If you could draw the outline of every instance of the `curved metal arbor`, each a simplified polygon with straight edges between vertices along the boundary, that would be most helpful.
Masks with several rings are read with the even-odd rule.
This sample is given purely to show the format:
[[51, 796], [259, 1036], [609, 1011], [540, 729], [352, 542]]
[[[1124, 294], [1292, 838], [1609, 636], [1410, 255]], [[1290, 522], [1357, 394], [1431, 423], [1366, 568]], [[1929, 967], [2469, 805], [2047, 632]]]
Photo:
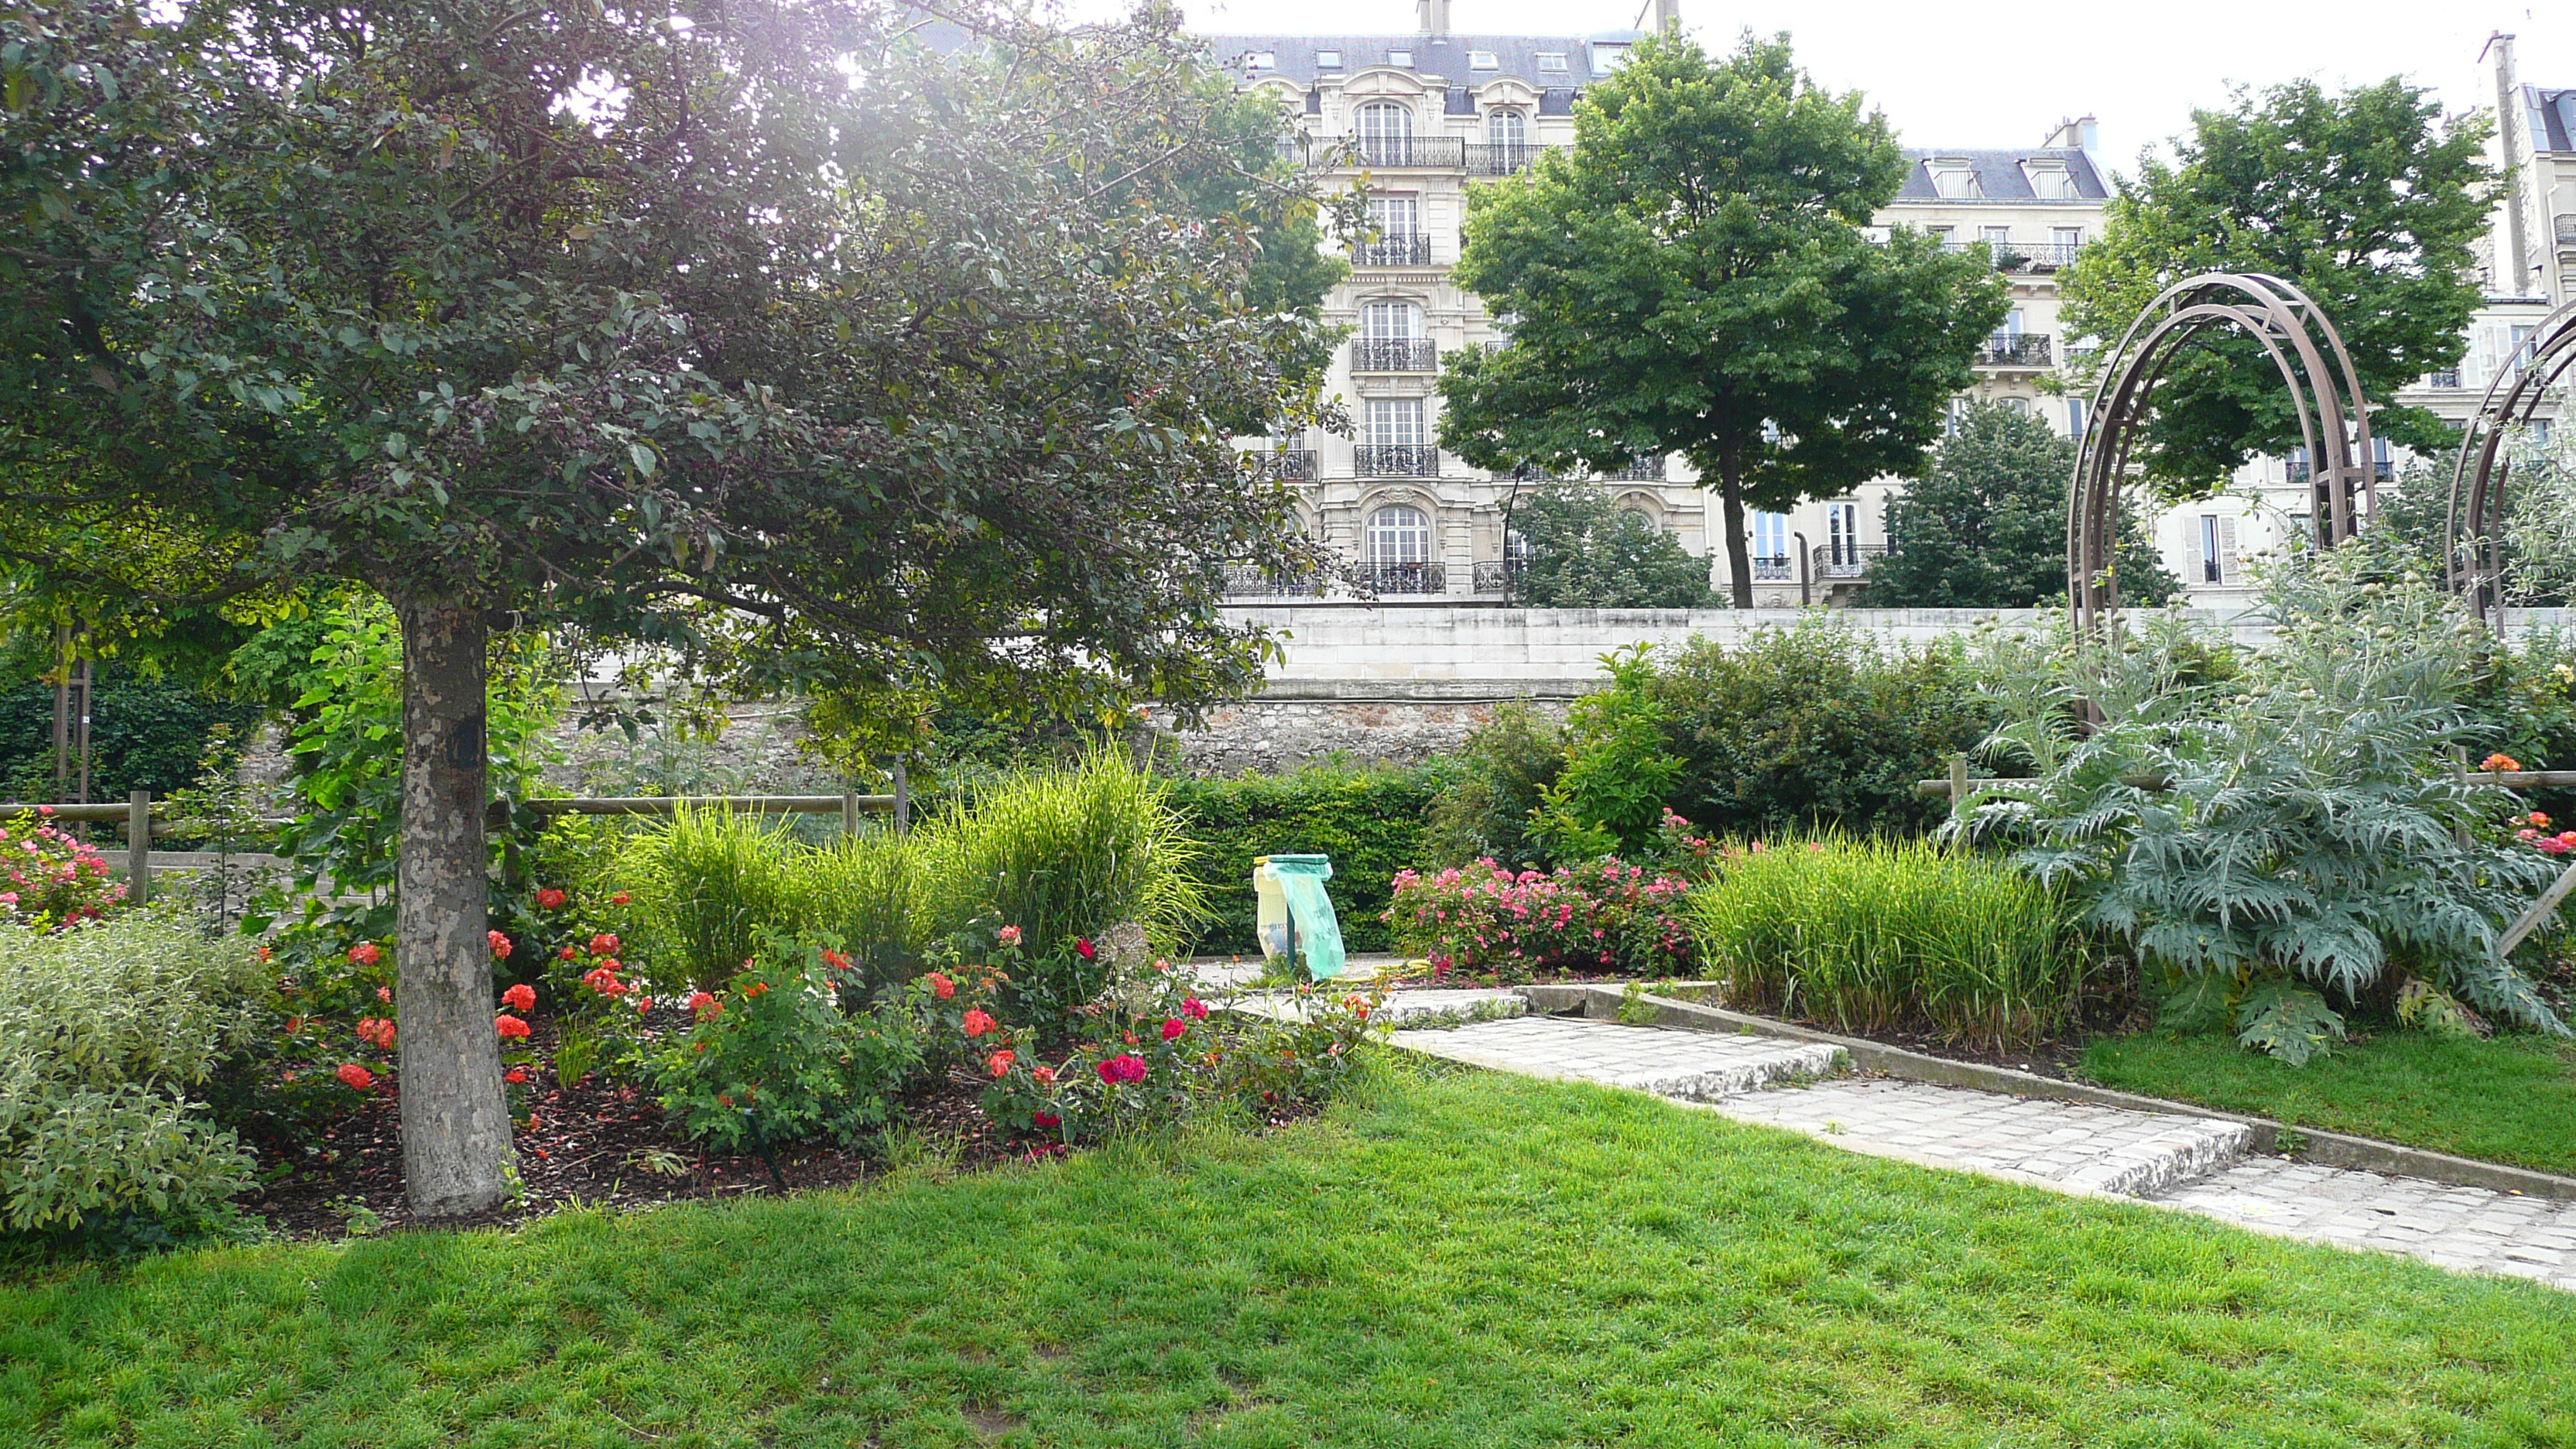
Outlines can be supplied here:
[[2114, 557], [2120, 484], [2150, 409], [2151, 395], [2175, 357], [2204, 329], [2229, 326], [2256, 339], [2273, 361], [2291, 395], [2312, 469], [2319, 543], [2329, 545], [2351, 538], [2375, 503], [2368, 416], [2359, 382], [2341, 337], [2319, 306], [2288, 281], [2265, 274], [2207, 273], [2174, 284], [2147, 306], [2112, 350], [2092, 402], [2072, 484], [2068, 528], [2068, 580], [2074, 621], [2079, 632], [2095, 632], [2113, 618], [2117, 603]]
[[2501, 536], [2512, 460], [2499, 456], [2506, 426], [2529, 424], [2547, 391], [2576, 364], [2576, 301], [2551, 311], [2492, 382], [2465, 431], [2448, 503], [2444, 557], [2448, 564], [2447, 582], [2492, 630], [2501, 624], [2502, 596]]

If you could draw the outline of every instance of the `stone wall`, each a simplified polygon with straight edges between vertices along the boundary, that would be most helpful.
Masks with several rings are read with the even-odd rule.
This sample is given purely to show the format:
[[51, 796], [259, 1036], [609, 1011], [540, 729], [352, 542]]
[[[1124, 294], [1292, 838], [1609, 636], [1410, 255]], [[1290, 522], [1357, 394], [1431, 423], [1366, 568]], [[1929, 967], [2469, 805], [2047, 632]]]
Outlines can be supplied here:
[[1445, 681], [1438, 687], [1302, 684], [1275, 685], [1257, 698], [1211, 710], [1201, 729], [1178, 731], [1169, 711], [1152, 712], [1148, 720], [1157, 733], [1167, 736], [1190, 772], [1211, 775], [1278, 772], [1338, 756], [1355, 763], [1413, 763], [1455, 751], [1472, 731], [1489, 721], [1499, 703], [1516, 699], [1561, 722], [1568, 703], [1583, 687], [1561, 681]]

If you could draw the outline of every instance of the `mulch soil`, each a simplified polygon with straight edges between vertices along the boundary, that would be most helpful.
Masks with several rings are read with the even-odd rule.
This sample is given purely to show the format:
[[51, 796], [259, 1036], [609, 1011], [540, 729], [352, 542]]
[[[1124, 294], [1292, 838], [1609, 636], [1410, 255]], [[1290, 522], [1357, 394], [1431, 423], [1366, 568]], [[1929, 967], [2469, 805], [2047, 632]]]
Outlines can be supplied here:
[[[788, 1192], [853, 1185], [883, 1175], [889, 1165], [874, 1140], [846, 1147], [826, 1142], [779, 1144], [774, 1151], [776, 1173], [760, 1153], [717, 1155], [692, 1142], [648, 1090], [590, 1073], [570, 1087], [557, 1086], [551, 1067], [555, 1022], [533, 1014], [527, 1043], [544, 1065], [529, 1068], [530, 1084], [513, 1089], [514, 1137], [525, 1192], [518, 1200], [480, 1215], [436, 1220], [437, 1228], [514, 1226], [570, 1206], [635, 1210], [675, 1203]], [[335, 1122], [306, 1143], [257, 1143], [263, 1164], [301, 1158], [307, 1165], [234, 1200], [283, 1237], [314, 1240], [413, 1225], [404, 1198], [397, 1090], [389, 1080], [356, 1112]], [[1067, 1148], [1051, 1138], [1014, 1136], [987, 1119], [980, 1106], [981, 1083], [960, 1074], [914, 1089], [900, 1104], [900, 1121], [957, 1171], [1065, 1156]], [[1312, 1115], [1315, 1109], [1301, 1104], [1274, 1113], [1272, 1127]]]

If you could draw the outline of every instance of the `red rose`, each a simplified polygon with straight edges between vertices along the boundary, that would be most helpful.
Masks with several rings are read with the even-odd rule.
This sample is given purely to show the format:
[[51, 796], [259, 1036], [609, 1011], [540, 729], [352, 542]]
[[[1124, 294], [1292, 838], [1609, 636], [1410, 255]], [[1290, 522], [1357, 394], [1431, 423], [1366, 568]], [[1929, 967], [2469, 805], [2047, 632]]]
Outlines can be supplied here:
[[997, 1025], [996, 1021], [979, 1008], [970, 1008], [963, 1018], [962, 1027], [965, 1034], [971, 1038], [980, 1036], [995, 1029]]
[[956, 988], [954, 982], [942, 973], [932, 972], [927, 978], [934, 996], [941, 1000], [948, 1000], [954, 996]]
[[1194, 997], [1185, 998], [1182, 1008], [1184, 1013], [1193, 1020], [1204, 1020], [1209, 1014], [1209, 1008], [1204, 1002]]
[[1177, 1039], [1187, 1031], [1187, 1023], [1177, 1018], [1166, 1019], [1162, 1025], [1161, 1030], [1162, 1039], [1168, 1042]]
[[611, 955], [620, 949], [620, 938], [613, 934], [603, 933], [594, 935], [588, 946], [592, 953], [600, 955]]
[[362, 942], [348, 950], [347, 957], [351, 962], [364, 966], [371, 966], [377, 963], [381, 956], [380, 948], [372, 942]]
[[691, 994], [687, 999], [685, 1005], [702, 1020], [710, 1018], [721, 1013], [722, 1009], [721, 1003], [711, 994], [702, 989]]
[[536, 904], [542, 909], [554, 909], [563, 906], [568, 898], [563, 890], [551, 888], [541, 888], [535, 893]]
[[1096, 1070], [1105, 1083], [1130, 1083], [1142, 1081], [1148, 1073], [1146, 1063], [1140, 1058], [1132, 1054], [1121, 1054], [1098, 1063]]
[[516, 1010], [523, 1011], [532, 1010], [536, 1000], [532, 985], [520, 983], [512, 986], [503, 993], [501, 998], [504, 1004]]
[[1096, 948], [1088, 938], [1078, 938], [1075, 948], [1078, 956], [1086, 962], [1096, 958]]
[[504, 1082], [510, 1084], [524, 1084], [527, 1079], [527, 1073], [523, 1067], [514, 1067], [505, 1073]]
[[623, 906], [629, 903], [630, 897], [627, 893], [620, 892], [610, 896], [610, 904], [619, 906]]
[[495, 1023], [498, 1034], [504, 1039], [523, 1039], [529, 1036], [530, 1030], [528, 1023], [517, 1017], [505, 1013], [496, 1016]]
[[560, 948], [557, 953], [558, 959], [568, 961], [575, 959], [579, 953], [578, 948], [571, 945], [567, 945]]
[[362, 1092], [369, 1090], [374, 1082], [374, 1076], [367, 1068], [356, 1063], [345, 1063], [336, 1070], [337, 1077], [354, 1090]]
[[1049, 1112], [1040, 1111], [1033, 1113], [1032, 1121], [1037, 1126], [1051, 1128], [1059, 1126], [1061, 1122], [1060, 1116]]
[[513, 948], [510, 939], [499, 930], [488, 930], [487, 935], [487, 944], [491, 954], [497, 960], [507, 960]]
[[1041, 1065], [1032, 1069], [1032, 1078], [1041, 1085], [1053, 1085], [1057, 1078], [1055, 1070], [1047, 1066]]
[[1007, 1050], [994, 1053], [986, 1062], [990, 1075], [997, 1079], [1006, 1075], [1015, 1059], [1015, 1054]]

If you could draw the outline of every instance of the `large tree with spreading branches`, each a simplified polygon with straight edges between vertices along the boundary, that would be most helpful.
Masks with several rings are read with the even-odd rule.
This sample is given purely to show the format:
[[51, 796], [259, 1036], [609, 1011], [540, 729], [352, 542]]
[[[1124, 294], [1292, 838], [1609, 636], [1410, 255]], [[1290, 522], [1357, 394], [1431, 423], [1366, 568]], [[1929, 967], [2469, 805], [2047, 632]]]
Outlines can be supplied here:
[[1989, 260], [1903, 229], [1877, 243], [1863, 229], [1902, 186], [1907, 166], [1883, 117], [1863, 113], [1861, 97], [1824, 92], [1796, 67], [1786, 38], [1752, 38], [1721, 61], [1684, 38], [1650, 37], [1577, 104], [1575, 146], [1543, 157], [1524, 175], [1472, 191], [1458, 276], [1510, 329], [1506, 347], [1450, 355], [1441, 379], [1443, 444], [1478, 466], [1614, 469], [1638, 458], [1682, 452], [1719, 494], [1735, 604], [1752, 602], [1745, 508], [1781, 510], [1888, 473], [1910, 473], [1939, 431], [1948, 400], [1975, 380], [1969, 363], [2008, 305]]
[[[592, 4], [39, 1], [0, 13], [0, 204], [14, 220], [0, 252], [0, 544], [28, 586], [124, 610], [219, 608], [333, 580], [381, 591], [401, 620], [405, 703], [398, 933], [406, 1187], [421, 1215], [473, 1212], [498, 1200], [510, 1151], [485, 936], [484, 672], [493, 630], [516, 625], [672, 648], [761, 686], [819, 685], [858, 701], [936, 684], [945, 699], [1082, 714], [1150, 695], [1193, 707], [1255, 682], [1268, 641], [1217, 612], [1224, 561], [1283, 557], [1320, 567], [1283, 491], [1253, 482], [1228, 441], [1249, 422], [1302, 420], [1313, 323], [1258, 304], [1261, 250], [1312, 213], [1287, 176], [1254, 174], [1275, 146], [1247, 147], [1240, 107], [1161, 12], [1068, 34], [994, 14], [844, 0]], [[121, 530], [183, 543], [174, 567], [112, 546]]]

